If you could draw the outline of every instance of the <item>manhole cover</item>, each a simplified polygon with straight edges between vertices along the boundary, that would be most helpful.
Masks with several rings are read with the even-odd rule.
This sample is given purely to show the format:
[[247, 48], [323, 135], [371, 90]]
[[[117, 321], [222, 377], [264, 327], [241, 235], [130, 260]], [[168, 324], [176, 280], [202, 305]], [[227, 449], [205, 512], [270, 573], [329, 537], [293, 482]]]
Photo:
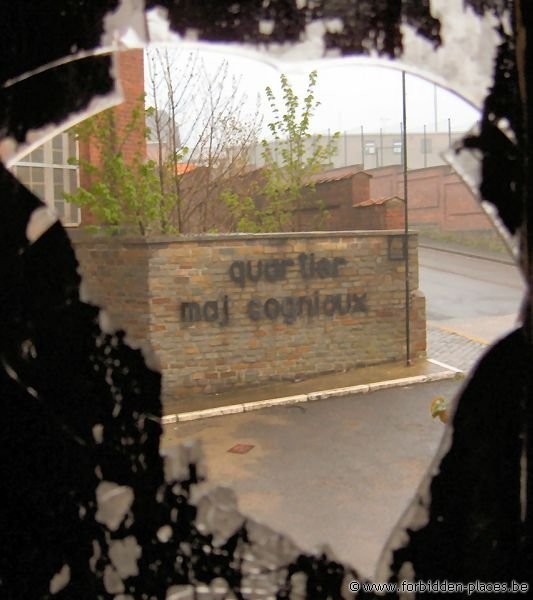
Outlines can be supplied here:
[[250, 450], [254, 448], [254, 445], [244, 444], [236, 444], [236, 445], [229, 449], [228, 452], [232, 453], [241, 454], [245, 454], [249, 452]]

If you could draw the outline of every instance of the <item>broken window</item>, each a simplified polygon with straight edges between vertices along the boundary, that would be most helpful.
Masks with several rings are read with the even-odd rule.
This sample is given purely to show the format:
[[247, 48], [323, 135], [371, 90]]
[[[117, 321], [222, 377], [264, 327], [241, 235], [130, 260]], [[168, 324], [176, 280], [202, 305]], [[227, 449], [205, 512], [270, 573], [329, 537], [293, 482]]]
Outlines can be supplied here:
[[[159, 376], [146, 366], [142, 351], [126, 347], [123, 333], [106, 330], [105, 312], [80, 301], [75, 260], [66, 235], [34, 197], [3, 169], [2, 174], [2, 234], [4, 269], [2, 364], [2, 461], [1, 582], [7, 597], [170, 597], [263, 596], [320, 598], [350, 596], [353, 573], [329, 557], [301, 553], [283, 537], [244, 519], [235, 512], [233, 499], [225, 493], [191, 503], [192, 486], [202, 477], [196, 449], [179, 450], [163, 465], [158, 450], [160, 427]], [[279, 52], [317, 47], [319, 52], [380, 52], [403, 59], [449, 77], [449, 84], [480, 106], [490, 86], [495, 44], [500, 44], [494, 89], [488, 98], [480, 132], [465, 142], [474, 155], [482, 153], [482, 195], [494, 205], [511, 235], [520, 235], [526, 251], [531, 240], [523, 232], [522, 185], [529, 186], [523, 164], [522, 127], [513, 42], [522, 25], [520, 12], [509, 26], [508, 3], [467, 3], [466, 15], [445, 3], [405, 3], [402, 25], [398, 6], [361, 2], [344, 5], [259, 3], [242, 7], [237, 3], [208, 3], [190, 13], [179, 7], [150, 3], [159, 13], [153, 37], [166, 35], [165, 14], [172, 28], [186, 37], [268, 44]], [[528, 491], [530, 475], [524, 468], [530, 437], [525, 435], [532, 347], [523, 329], [510, 336], [492, 350], [468, 386], [456, 415], [454, 443], [432, 487], [432, 501], [420, 494], [405, 522], [409, 539], [392, 539], [389, 549], [402, 547], [394, 554], [393, 569], [397, 579], [471, 581], [478, 577], [527, 582], [530, 576]], [[110, 62], [104, 57], [86, 58], [100, 42], [139, 40], [146, 22], [137, 6], [109, 2], [96, 8], [57, 2], [45, 15], [29, 15], [25, 4], [13, 4], [7, 9], [1, 110], [3, 158], [16, 157], [27, 134], [87, 107], [93, 97], [111, 92]], [[474, 182], [477, 170], [463, 161], [462, 172]], [[483, 40], [484, 51], [470, 52], [473, 38]], [[42, 173], [29, 171], [26, 176], [39, 187]], [[63, 60], [81, 50], [82, 60]], [[38, 68], [54, 62], [48, 72]]]

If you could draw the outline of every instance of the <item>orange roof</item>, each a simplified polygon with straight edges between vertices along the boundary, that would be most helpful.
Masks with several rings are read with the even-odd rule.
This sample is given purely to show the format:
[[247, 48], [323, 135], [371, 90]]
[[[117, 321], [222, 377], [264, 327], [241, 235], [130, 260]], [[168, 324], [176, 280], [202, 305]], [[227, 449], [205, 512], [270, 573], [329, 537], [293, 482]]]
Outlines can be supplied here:
[[342, 167], [329, 169], [308, 177], [308, 184], [315, 184], [332, 182], [350, 178], [359, 173], [363, 173], [369, 177], [371, 176], [364, 171], [362, 165], [359, 164]]
[[178, 163], [176, 166], [176, 173], [179, 175], [190, 172], [196, 169], [197, 165], [193, 163]]
[[382, 205], [390, 201], [398, 200], [403, 203], [403, 199], [396, 195], [392, 196], [386, 197], [381, 198], [365, 200], [353, 206], [356, 208], [359, 207], [365, 207], [377, 205]]

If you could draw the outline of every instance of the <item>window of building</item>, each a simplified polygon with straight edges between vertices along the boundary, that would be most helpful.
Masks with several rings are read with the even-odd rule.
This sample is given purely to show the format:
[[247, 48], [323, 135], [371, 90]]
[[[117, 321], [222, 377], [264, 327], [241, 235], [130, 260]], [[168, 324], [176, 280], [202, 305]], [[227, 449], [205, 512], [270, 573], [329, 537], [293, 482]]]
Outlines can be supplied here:
[[61, 133], [23, 157], [13, 168], [13, 172], [22, 183], [44, 202], [55, 209], [63, 224], [68, 226], [79, 225], [81, 219], [80, 208], [65, 201], [64, 194], [74, 192], [78, 187], [78, 167], [68, 164], [68, 159], [77, 156], [75, 139], [73, 135], [68, 133]]
[[402, 142], [400, 141], [393, 141], [392, 146], [392, 150], [394, 154], [401, 154], [402, 152]]
[[376, 154], [376, 143], [373, 141], [366, 141], [364, 145], [365, 150], [365, 154], [369, 155], [373, 155]]

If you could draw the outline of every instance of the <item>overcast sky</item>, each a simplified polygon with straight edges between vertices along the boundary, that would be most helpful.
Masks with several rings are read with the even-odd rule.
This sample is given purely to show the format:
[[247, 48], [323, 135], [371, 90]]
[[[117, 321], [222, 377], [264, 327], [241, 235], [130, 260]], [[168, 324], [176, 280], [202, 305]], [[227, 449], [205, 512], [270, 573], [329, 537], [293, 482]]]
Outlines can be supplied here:
[[[318, 82], [315, 96], [321, 103], [312, 122], [313, 132], [359, 132], [362, 125], [367, 132], [399, 132], [402, 117], [402, 88], [400, 71], [383, 67], [363, 66], [347, 59], [325, 60], [314, 62], [274, 65], [272, 61], [261, 61], [226, 51], [222, 53], [213, 49], [193, 49], [199, 52], [208, 68], [214, 69], [224, 59], [228, 60], [230, 73], [241, 78], [241, 89], [247, 93], [252, 113], [258, 93], [263, 100], [263, 108], [266, 123], [270, 114], [263, 91], [268, 84], [276, 92], [279, 88], [279, 78], [281, 71], [288, 75], [295, 92], [303, 98], [307, 84], [307, 74], [314, 69], [318, 69]], [[478, 111], [453, 94], [415, 76], [406, 75], [407, 132], [422, 131], [425, 124], [429, 131], [447, 131], [450, 118], [452, 130], [463, 131], [472, 126], [478, 117]], [[184, 63], [191, 49], [179, 50]]]

